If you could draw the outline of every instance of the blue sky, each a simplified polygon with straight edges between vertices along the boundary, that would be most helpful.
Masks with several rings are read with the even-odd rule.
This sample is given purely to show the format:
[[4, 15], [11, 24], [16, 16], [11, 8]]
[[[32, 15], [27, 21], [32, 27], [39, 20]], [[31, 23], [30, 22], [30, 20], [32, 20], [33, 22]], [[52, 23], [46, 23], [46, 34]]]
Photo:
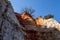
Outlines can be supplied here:
[[22, 9], [23, 8], [28, 7], [29, 8], [33, 8], [35, 10], [34, 14], [33, 14], [35, 18], [39, 16], [44, 16], [48, 14], [53, 14], [54, 16], [57, 21], [60, 21], [59, 18], [60, 20], [60, 0], [10, 0], [14, 9], [14, 11], [20, 13]]

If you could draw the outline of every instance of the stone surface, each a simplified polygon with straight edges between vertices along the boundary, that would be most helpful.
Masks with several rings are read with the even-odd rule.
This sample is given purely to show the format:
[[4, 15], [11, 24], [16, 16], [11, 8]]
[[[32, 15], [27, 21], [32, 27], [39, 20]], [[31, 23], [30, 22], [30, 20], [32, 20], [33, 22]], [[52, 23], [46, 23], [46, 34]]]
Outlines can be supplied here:
[[[25, 40], [60, 40], [60, 31], [58, 30], [59, 23], [57, 21], [53, 19], [48, 19], [48, 20], [46, 20], [42, 18], [39, 18], [39, 20], [33, 22], [38, 22], [38, 25], [36, 24], [35, 25], [32, 25], [32, 23], [31, 22], [29, 22], [30, 20], [26, 20], [27, 19], [21, 18], [21, 15], [19, 14], [16, 15], [17, 18], [22, 26], [22, 27], [24, 27], [25, 29], [23, 29], [24, 30], [24, 34], [25, 36], [24, 36]], [[40, 23], [42, 21], [43, 24], [39, 26], [39, 24], [42, 24]], [[26, 16], [26, 18], [28, 18], [27, 16], [29, 15]], [[31, 17], [29, 16], [30, 18], [29, 19], [31, 19]], [[39, 26], [38, 28], [37, 26]], [[46, 23], [48, 23], [46, 24]], [[25, 16], [25, 15], [24, 16]], [[44, 23], [45, 22], [45, 23]], [[31, 24], [30, 23], [31, 23]], [[51, 24], [51, 25], [50, 24]], [[37, 26], [36, 26], [37, 25]], [[48, 26], [47, 25], [48, 25]], [[50, 26], [49, 25], [50, 25]], [[57, 27], [57, 28], [56, 28]]]
[[22, 29], [22, 27], [19, 23], [15, 16], [14, 11], [12, 7], [10, 2], [7, 0], [0, 0], [0, 5], [1, 5], [0, 9], [1, 7], [0, 12], [0, 40], [24, 40], [24, 35]]
[[[37, 21], [33, 18], [32, 17], [30, 14], [22, 13], [24, 14], [15, 14], [15, 13], [11, 5], [11, 3], [7, 0], [0, 0], [0, 40], [60, 40], [60, 30], [59, 32], [60, 28], [59, 24], [60, 25], [57, 21], [56, 21], [53, 19], [44, 20], [43, 18], [39, 17]], [[44, 23], [44, 24], [43, 25], [43, 23]], [[38, 26], [40, 27], [37, 27]]]
[[58, 23], [55, 19], [51, 18], [50, 19], [46, 19], [44, 20], [44, 24], [42, 24], [48, 28], [55, 28], [59, 30], [60, 32], [60, 26], [59, 21]]

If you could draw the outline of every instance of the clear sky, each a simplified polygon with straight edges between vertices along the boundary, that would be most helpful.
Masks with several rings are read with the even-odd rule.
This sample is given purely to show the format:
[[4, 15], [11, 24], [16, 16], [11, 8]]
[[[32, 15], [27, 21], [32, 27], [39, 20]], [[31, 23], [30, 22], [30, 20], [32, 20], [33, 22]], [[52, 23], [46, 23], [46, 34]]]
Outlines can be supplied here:
[[23, 8], [28, 7], [29, 8], [33, 8], [35, 10], [34, 14], [33, 14], [35, 18], [39, 16], [44, 16], [48, 14], [53, 14], [54, 16], [57, 21], [60, 21], [59, 18], [60, 20], [60, 0], [10, 0], [14, 9], [14, 11], [20, 13], [22, 9]]

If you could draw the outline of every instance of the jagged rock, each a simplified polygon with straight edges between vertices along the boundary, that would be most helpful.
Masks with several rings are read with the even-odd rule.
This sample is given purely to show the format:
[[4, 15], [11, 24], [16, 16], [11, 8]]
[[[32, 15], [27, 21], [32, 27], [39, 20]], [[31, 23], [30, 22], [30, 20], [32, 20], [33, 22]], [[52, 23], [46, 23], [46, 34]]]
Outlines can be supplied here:
[[29, 25], [36, 26], [34, 19], [29, 13], [24, 13], [20, 14], [15, 14], [20, 23], [21, 24], [25, 26], [25, 25]]
[[[53, 19], [48, 19], [48, 20], [46, 20], [41, 17], [40, 17], [38, 19], [36, 19], [33, 21], [32, 22], [36, 22], [36, 24], [33, 26], [31, 22], [29, 19], [32, 19], [31, 16], [25, 15], [25, 14], [23, 14], [21, 19], [21, 14], [16, 14], [16, 16], [23, 28], [24, 27], [25, 29], [23, 29], [24, 30], [24, 34], [25, 35], [24, 38], [25, 38], [25, 40], [59, 40], [60, 39], [60, 34], [59, 33], [60, 33], [60, 31], [57, 29], [59, 27], [56, 25], [56, 22], [59, 25], [59, 23]], [[50, 25], [50, 26], [48, 24], [50, 24], [50, 22], [53, 22], [51, 23], [52, 25]], [[28, 19], [27, 21], [26, 19]], [[37, 26], [39, 26], [38, 28]], [[46, 24], [47, 21], [47, 24]], [[43, 24], [41, 25], [41, 24]], [[36, 26], [36, 25], [38, 25]], [[53, 26], [53, 25], [55, 25]], [[48, 27], [49, 26], [49, 28]], [[56, 27], [57, 26], [57, 28]], [[30, 21], [30, 22], [29, 21]], [[45, 23], [44, 22], [45, 22]], [[30, 23], [31, 23], [31, 24]], [[44, 26], [43, 26], [44, 25]], [[47, 26], [48, 25], [48, 26]]]
[[7, 0], [0, 0], [0, 40], [24, 40], [24, 35], [22, 29], [22, 27], [19, 23], [15, 16], [14, 11], [12, 7], [10, 2]]
[[[54, 34], [53, 30], [50, 30], [48, 29], [49, 31], [43, 31], [47, 29], [43, 29], [42, 27], [41, 29], [38, 28], [41, 31], [38, 31], [38, 30], [25, 30], [26, 33], [26, 35], [25, 35], [25, 40], [55, 40], [56, 39], [56, 35]], [[43, 30], [42, 29], [43, 29]]]
[[37, 27], [38, 26], [42, 26], [44, 21], [43, 20], [43, 19], [40, 15], [39, 17], [35, 19]]
[[[57, 30], [58, 27], [56, 28], [55, 27], [58, 26], [58, 24], [60, 25], [60, 24], [52, 19], [45, 20], [45, 21], [41, 18], [41, 21], [40, 21], [40, 16], [37, 21], [35, 21], [31, 16], [31, 15], [28, 14], [25, 14], [25, 13], [20, 15], [19, 14], [16, 15], [16, 14], [14, 14], [15, 13], [10, 3], [8, 0], [0, 0], [0, 40], [60, 40], [60, 31], [59, 30]], [[36, 22], [38, 22], [38, 24], [42, 24], [43, 23], [43, 21], [45, 22], [44, 26], [45, 25], [44, 28], [42, 26], [37, 27], [36, 25], [37, 25]], [[50, 24], [51, 21], [53, 22], [51, 23], [53, 25], [49, 26], [49, 28], [47, 28], [48, 27], [47, 25]], [[46, 24], [47, 21], [48, 23]], [[55, 23], [57, 23], [57, 25]], [[39, 23], [42, 22], [42, 23]], [[19, 19], [17, 20], [17, 19]], [[20, 20], [18, 21], [18, 20]], [[16, 17], [17, 17], [17, 18]], [[50, 22], [49, 22], [50, 21]], [[47, 27], [46, 26], [47, 26]], [[59, 28], [60, 28], [60, 27]]]
[[60, 32], [60, 26], [59, 22], [58, 22], [52, 18], [48, 19], [44, 19], [44, 24], [42, 24], [48, 28], [55, 28], [59, 30]]

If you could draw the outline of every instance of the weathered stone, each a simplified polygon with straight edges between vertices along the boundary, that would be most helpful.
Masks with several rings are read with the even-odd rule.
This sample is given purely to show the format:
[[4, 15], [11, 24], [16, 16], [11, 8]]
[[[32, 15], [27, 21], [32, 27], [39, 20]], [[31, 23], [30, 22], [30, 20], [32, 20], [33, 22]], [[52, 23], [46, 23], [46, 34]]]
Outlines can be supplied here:
[[0, 34], [0, 40], [24, 40], [24, 35], [22, 29], [22, 27], [19, 23], [15, 16], [14, 11], [9, 1], [7, 0], [8, 1], [4, 0], [0, 0], [0, 4], [1, 2], [0, 6], [2, 6], [0, 10], [0, 32], [1, 36]]
[[[17, 15], [16, 14], [14, 14], [15, 12], [14, 12], [13, 8], [12, 8], [11, 3], [8, 0], [0, 0], [0, 40], [60, 40], [60, 31], [57, 29], [60, 28], [58, 24], [58, 22], [54, 21], [52, 18], [49, 23], [49, 21], [48, 19], [47, 21], [45, 20], [46, 21], [45, 24], [46, 24], [45, 26], [42, 27], [42, 25], [44, 20], [41, 18], [41, 21], [40, 21], [40, 18], [36, 21], [31, 16], [31, 15], [27, 14], [24, 13], [19, 15], [18, 14]], [[37, 23], [39, 27], [36, 26], [36, 23], [38, 21], [38, 23]], [[50, 24], [51, 26], [49, 26], [49, 28], [47, 28], [48, 27], [47, 25]], [[51, 21], [52, 20], [52, 23], [50, 23]], [[46, 22], [48, 22], [47, 24], [46, 24]], [[41, 26], [39, 26], [41, 24]], [[47, 27], [45, 27], [46, 25]], [[58, 26], [57, 28], [56, 26]], [[19, 19], [17, 20], [17, 19]], [[18, 21], [18, 20], [20, 20]], [[40, 22], [42, 22], [40, 23]], [[55, 24], [55, 23], [57, 23]], [[18, 15], [18, 16], [17, 15]], [[56, 28], [55, 27], [56, 27]]]

